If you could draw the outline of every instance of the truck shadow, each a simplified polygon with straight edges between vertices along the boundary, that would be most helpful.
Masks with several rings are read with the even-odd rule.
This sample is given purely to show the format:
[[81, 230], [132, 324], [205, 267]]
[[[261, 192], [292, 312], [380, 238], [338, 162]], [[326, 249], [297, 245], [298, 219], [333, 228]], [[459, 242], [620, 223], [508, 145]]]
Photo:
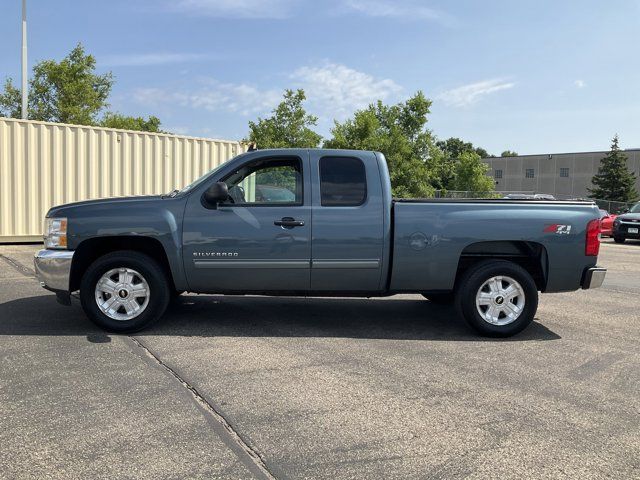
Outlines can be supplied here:
[[[433, 304], [419, 297], [378, 299], [328, 298], [299, 298], [200, 296], [187, 295], [171, 306], [161, 321], [137, 335], [143, 336], [246, 337], [310, 337], [450, 341], [506, 341], [555, 340], [561, 337], [536, 321], [520, 334], [509, 339], [487, 339], [475, 335], [457, 315], [452, 307]], [[58, 305], [51, 294], [13, 300], [0, 304], [0, 335], [37, 335], [41, 336], [80, 335], [95, 343], [110, 342], [110, 336], [92, 324], [85, 318], [78, 301], [74, 299], [72, 308]]]

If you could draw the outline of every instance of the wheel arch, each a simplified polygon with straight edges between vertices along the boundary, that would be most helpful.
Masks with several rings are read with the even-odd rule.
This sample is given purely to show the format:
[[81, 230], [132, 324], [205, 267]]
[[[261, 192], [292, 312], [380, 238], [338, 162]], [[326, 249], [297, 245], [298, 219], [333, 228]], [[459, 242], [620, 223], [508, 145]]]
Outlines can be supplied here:
[[544, 292], [546, 288], [548, 276], [548, 260], [546, 248], [541, 243], [526, 241], [482, 241], [467, 245], [462, 251], [459, 260], [456, 275], [456, 286], [466, 271], [481, 262], [488, 260], [506, 260], [514, 263], [525, 269], [532, 277], [538, 290]]
[[176, 289], [174, 277], [165, 248], [159, 240], [151, 237], [133, 236], [112, 236], [108, 237], [97, 237], [84, 240], [79, 244], [74, 253], [70, 276], [70, 291], [74, 291], [79, 290], [82, 277], [87, 268], [97, 259], [106, 254], [116, 251], [126, 250], [142, 253], [156, 260], [166, 274], [167, 278], [174, 290]]

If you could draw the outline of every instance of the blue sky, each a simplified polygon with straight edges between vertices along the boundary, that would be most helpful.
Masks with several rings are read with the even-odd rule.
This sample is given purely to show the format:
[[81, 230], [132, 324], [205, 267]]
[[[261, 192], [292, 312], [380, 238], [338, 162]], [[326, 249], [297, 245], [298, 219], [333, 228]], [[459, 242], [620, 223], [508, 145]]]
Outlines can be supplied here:
[[[614, 132], [619, 134], [623, 148], [640, 147], [640, 2], [636, 0], [527, 1], [303, 0], [76, 0], [28, 0], [29, 34], [29, 63], [48, 58], [61, 59], [79, 41], [97, 58], [99, 71], [112, 70], [117, 80], [111, 99], [111, 109], [127, 114], [160, 116], [165, 128], [181, 134], [238, 140], [247, 134], [247, 121], [267, 114], [280, 99], [284, 88], [304, 88], [309, 98], [306, 108], [320, 118], [318, 130], [327, 137], [334, 118], [341, 119], [378, 98], [391, 103], [403, 100], [419, 89], [434, 101], [428, 127], [441, 139], [455, 135], [497, 154], [507, 148], [523, 154], [607, 149]], [[20, 81], [20, 0], [1, 0], [0, 78], [11, 76]]]

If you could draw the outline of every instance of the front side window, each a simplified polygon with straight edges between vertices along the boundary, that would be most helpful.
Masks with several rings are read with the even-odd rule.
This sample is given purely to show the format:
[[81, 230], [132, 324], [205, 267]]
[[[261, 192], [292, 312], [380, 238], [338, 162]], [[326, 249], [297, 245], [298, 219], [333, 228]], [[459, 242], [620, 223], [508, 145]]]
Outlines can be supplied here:
[[229, 191], [229, 200], [225, 203], [229, 204], [244, 205], [303, 205], [303, 184], [301, 162], [299, 158], [271, 158], [256, 161], [244, 165], [239, 169], [223, 179], [227, 184]]
[[321, 206], [358, 206], [364, 204], [366, 197], [366, 180], [365, 167], [363, 163], [360, 159], [352, 157], [324, 157], [320, 159], [320, 182]]

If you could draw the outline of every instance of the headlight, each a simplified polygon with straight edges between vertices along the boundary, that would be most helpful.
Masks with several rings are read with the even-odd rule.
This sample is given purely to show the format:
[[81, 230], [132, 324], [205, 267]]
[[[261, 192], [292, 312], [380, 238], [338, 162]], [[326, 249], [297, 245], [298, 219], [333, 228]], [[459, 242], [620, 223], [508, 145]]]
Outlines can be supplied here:
[[54, 249], [63, 249], [67, 248], [67, 218], [61, 217], [55, 218], [45, 218], [44, 231], [44, 244], [45, 248]]

